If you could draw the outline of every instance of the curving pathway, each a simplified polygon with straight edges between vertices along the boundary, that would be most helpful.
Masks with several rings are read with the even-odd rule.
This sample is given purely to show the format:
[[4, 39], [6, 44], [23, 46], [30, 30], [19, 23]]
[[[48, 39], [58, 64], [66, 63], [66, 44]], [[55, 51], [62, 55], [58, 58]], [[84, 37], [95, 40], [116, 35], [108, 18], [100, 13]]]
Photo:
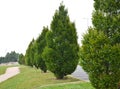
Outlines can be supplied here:
[[20, 73], [19, 67], [10, 67], [9, 69], [8, 67], [5, 73], [5, 74], [0, 75], [0, 83], [16, 75]]
[[83, 80], [89, 82], [89, 79], [87, 73], [83, 70], [81, 66], [78, 65], [76, 69], [72, 74], [73, 77]]

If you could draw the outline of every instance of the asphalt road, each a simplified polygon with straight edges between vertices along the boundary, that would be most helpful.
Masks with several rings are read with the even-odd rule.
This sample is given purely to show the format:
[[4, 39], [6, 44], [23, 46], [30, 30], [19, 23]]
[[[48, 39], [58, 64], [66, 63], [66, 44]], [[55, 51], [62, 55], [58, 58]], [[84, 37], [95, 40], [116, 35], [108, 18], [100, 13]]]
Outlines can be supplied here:
[[89, 79], [87, 73], [83, 70], [81, 66], [78, 65], [76, 69], [72, 74], [72, 76], [81, 80], [88, 81], [89, 83]]

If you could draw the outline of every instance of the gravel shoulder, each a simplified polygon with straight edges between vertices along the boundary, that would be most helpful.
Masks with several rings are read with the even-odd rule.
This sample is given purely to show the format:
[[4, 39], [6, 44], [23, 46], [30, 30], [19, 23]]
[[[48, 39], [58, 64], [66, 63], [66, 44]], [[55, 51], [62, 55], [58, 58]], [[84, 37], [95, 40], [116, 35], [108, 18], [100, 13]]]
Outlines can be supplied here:
[[9, 69], [8, 67], [5, 73], [5, 74], [0, 75], [0, 83], [16, 75], [20, 73], [19, 67], [10, 67]]

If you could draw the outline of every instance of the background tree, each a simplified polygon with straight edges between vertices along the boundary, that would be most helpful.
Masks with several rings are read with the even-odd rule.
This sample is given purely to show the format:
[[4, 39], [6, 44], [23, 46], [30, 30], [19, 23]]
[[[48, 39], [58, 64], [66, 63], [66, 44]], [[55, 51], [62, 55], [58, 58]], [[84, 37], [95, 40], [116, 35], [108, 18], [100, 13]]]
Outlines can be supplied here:
[[11, 51], [11, 53], [8, 52], [5, 57], [6, 60], [8, 60], [8, 62], [17, 62], [18, 60], [19, 54], [14, 51]]
[[5, 63], [5, 57], [0, 57], [0, 64], [3, 63]]
[[47, 32], [48, 32], [48, 28], [44, 27], [41, 34], [40, 35], [36, 40], [35, 43], [35, 54], [34, 59], [36, 68], [40, 68], [42, 71], [46, 72], [47, 70], [47, 69], [44, 59], [42, 57], [42, 53], [46, 45], [46, 41], [45, 37]]
[[75, 70], [78, 63], [78, 55], [79, 47], [77, 41], [77, 35], [76, 31], [75, 24], [71, 22], [70, 21], [68, 14], [67, 15], [68, 11], [65, 8], [65, 6], [61, 4], [59, 8], [60, 9], [56, 11], [53, 17], [53, 21], [51, 23], [51, 29], [47, 34], [46, 38], [47, 42], [47, 44], [46, 48], [45, 48], [43, 53], [43, 57], [45, 60], [48, 70], [51, 70], [49, 71], [53, 72], [57, 79], [61, 79], [65, 76], [72, 73]]
[[120, 71], [120, 49], [120, 2], [117, 0], [93, 0], [95, 1], [94, 5], [95, 9], [92, 20], [93, 24], [94, 27], [88, 29], [88, 33], [84, 34], [82, 42], [82, 45], [80, 49], [80, 62], [84, 70], [88, 73], [89, 77], [90, 80], [93, 86], [97, 89], [118, 89], [118, 84], [120, 80], [120, 75], [119, 77]]
[[16, 51], [10, 51], [12, 52], [8, 52], [5, 57], [0, 57], [0, 63], [4, 63], [13, 62], [17, 62], [18, 61], [19, 53], [14, 52]]

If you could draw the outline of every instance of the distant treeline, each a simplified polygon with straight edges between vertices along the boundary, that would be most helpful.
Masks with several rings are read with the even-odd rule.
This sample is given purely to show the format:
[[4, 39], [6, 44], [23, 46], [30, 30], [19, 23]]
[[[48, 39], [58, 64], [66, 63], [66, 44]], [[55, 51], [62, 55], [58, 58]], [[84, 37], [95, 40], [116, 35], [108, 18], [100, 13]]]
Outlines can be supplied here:
[[0, 64], [3, 63], [13, 62], [17, 62], [18, 61], [19, 53], [14, 52], [16, 51], [11, 51], [10, 53], [8, 52], [5, 57], [0, 57]]

